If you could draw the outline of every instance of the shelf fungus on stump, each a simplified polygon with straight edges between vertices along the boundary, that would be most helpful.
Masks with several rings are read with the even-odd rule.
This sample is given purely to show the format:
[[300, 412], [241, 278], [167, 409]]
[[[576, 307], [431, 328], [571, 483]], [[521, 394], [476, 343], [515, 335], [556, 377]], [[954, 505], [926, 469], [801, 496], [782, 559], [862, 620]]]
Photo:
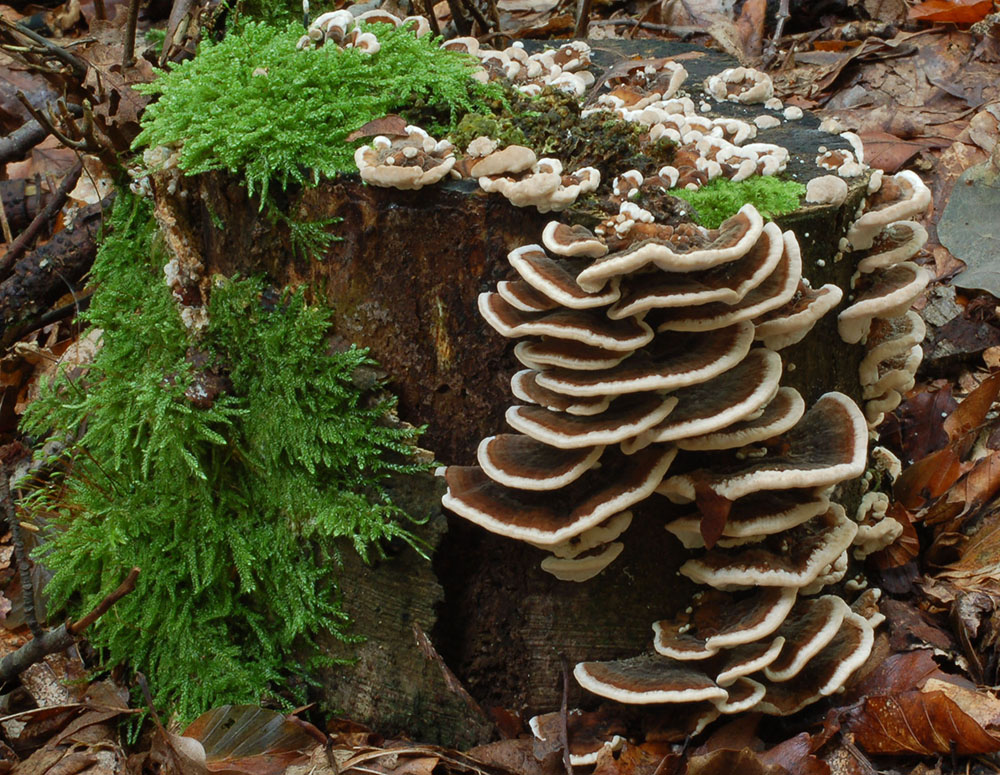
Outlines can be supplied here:
[[911, 388], [922, 358], [923, 321], [908, 308], [924, 292], [931, 273], [911, 261], [926, 243], [928, 233], [919, 223], [907, 219], [922, 216], [930, 206], [931, 192], [914, 172], [904, 171], [892, 176], [873, 177], [874, 190], [850, 229], [842, 245], [857, 263], [857, 292], [838, 316], [838, 328], [843, 339], [850, 343], [863, 342], [868, 352], [861, 364], [859, 374], [865, 400], [865, 414], [871, 427], [878, 426], [886, 413], [895, 409], [902, 400], [902, 395]]
[[[685, 704], [686, 731], [698, 731], [716, 717], [752, 709], [785, 715], [838, 691], [872, 651], [878, 594], [865, 596], [866, 614], [852, 609], [839, 593], [861, 588], [844, 581], [852, 551], [860, 557], [894, 538], [873, 495], [869, 510], [848, 516], [840, 503], [844, 484], [865, 474], [871, 420], [912, 384], [924, 327], [908, 309], [927, 284], [928, 273], [912, 261], [927, 235], [915, 220], [927, 207], [930, 194], [914, 173], [870, 177], [867, 200], [838, 247], [859, 269], [837, 323], [845, 342], [868, 342], [857, 392], [868, 401], [864, 411], [843, 392], [826, 392], [809, 406], [797, 390], [782, 383], [788, 348], [805, 339], [816, 324], [840, 305], [846, 290], [830, 283], [814, 289], [804, 273], [798, 239], [746, 204], [714, 230], [664, 215], [656, 200], [673, 188], [698, 188], [717, 176], [737, 180], [780, 172], [790, 160], [785, 148], [756, 140], [756, 121], [699, 115], [690, 97], [676, 94], [684, 82], [683, 69], [637, 64], [583, 112], [609, 111], [677, 144], [673, 163], [652, 174], [629, 169], [611, 180], [594, 230], [553, 220], [539, 240], [509, 252], [510, 276], [479, 297], [479, 313], [499, 335], [519, 340], [512, 350], [524, 368], [511, 378], [512, 404], [504, 415], [511, 431], [481, 441], [477, 466], [445, 468], [445, 507], [484, 528], [550, 552], [540, 567], [561, 579], [584, 581], [600, 573], [622, 553], [633, 511], [649, 500], [673, 517], [666, 527], [692, 554], [679, 573], [702, 587], [685, 610], [653, 624], [653, 652], [616, 660], [580, 662], [573, 672], [580, 685], [598, 696], [635, 705]], [[834, 208], [859, 187], [841, 179], [867, 173], [859, 140], [845, 136], [852, 148], [820, 153], [821, 164], [841, 174], [813, 187], [808, 204]], [[562, 169], [526, 154], [505, 171], [510, 148], [482, 157], [484, 189], [506, 179], [513, 186], [537, 174], [558, 178]], [[762, 102], [778, 110], [764, 75], [742, 68], [709, 80], [717, 101]], [[693, 505], [687, 514], [666, 502]]]

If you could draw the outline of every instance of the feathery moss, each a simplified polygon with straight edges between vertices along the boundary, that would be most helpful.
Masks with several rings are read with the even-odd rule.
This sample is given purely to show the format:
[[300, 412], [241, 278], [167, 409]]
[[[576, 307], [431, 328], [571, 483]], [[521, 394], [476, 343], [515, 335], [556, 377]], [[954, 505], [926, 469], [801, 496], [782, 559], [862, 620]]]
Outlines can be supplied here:
[[716, 228], [725, 220], [733, 215], [746, 203], [753, 204], [765, 219], [770, 219], [791, 212], [798, 208], [806, 189], [803, 184], [770, 176], [756, 175], [743, 181], [735, 182], [719, 177], [697, 190], [678, 189], [670, 190], [671, 194], [686, 201], [694, 208], [697, 222], [707, 228]]
[[187, 718], [222, 703], [256, 703], [318, 662], [299, 665], [293, 655], [323, 631], [350, 638], [337, 592], [337, 539], [344, 539], [364, 556], [388, 539], [410, 540], [400, 510], [391, 503], [380, 483], [393, 472], [415, 470], [406, 460], [415, 433], [385, 422], [391, 403], [361, 393], [351, 382], [356, 370], [370, 363], [363, 350], [329, 351], [327, 313], [296, 294], [274, 292], [255, 279], [216, 280], [211, 296], [209, 325], [197, 342], [190, 338], [163, 277], [164, 257], [147, 202], [121, 195], [92, 273], [98, 286], [87, 317], [103, 334], [103, 348], [82, 376], [58, 378], [29, 409], [22, 426], [29, 432], [80, 433], [70, 452], [66, 482], [43, 515], [49, 524], [38, 558], [55, 573], [47, 588], [51, 608], [79, 616], [114, 588], [133, 565], [141, 568], [138, 587], [87, 633], [112, 665], [125, 661], [146, 673], [158, 703]]
[[146, 108], [134, 147], [163, 145], [180, 148], [179, 166], [189, 175], [222, 168], [245, 176], [251, 193], [265, 191], [272, 180], [283, 188], [292, 183], [316, 182], [320, 176], [357, 171], [352, 157], [356, 143], [349, 143], [346, 136], [366, 123], [394, 112], [419, 111], [424, 129], [440, 135], [456, 125], [463, 115], [501, 97], [500, 87], [478, 83], [469, 76], [478, 63], [467, 54], [441, 49], [432, 34], [417, 39], [411, 30], [383, 24], [362, 25], [377, 33], [382, 49], [373, 55], [333, 46], [296, 50], [302, 26], [281, 30], [253, 21], [218, 43], [203, 42], [197, 55], [139, 89], [159, 98]]

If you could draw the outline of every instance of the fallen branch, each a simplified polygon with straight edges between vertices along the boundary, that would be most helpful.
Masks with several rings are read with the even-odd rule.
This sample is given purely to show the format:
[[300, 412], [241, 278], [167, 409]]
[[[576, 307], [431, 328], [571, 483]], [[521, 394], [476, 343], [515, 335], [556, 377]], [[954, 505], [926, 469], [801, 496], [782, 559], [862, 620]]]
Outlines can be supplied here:
[[111, 593], [106, 597], [88, 614], [77, 622], [64, 624], [33, 639], [19, 649], [0, 660], [0, 681], [5, 682], [15, 677], [32, 665], [40, 661], [47, 655], [61, 651], [72, 645], [80, 634], [124, 596], [134, 590], [139, 573], [139, 568], [132, 568], [125, 580]]
[[113, 195], [100, 202], [88, 205], [79, 211], [71, 228], [62, 229], [48, 242], [27, 254], [13, 265], [11, 274], [0, 282], [0, 348], [11, 345], [16, 332], [45, 312], [65, 293], [76, 291], [75, 286], [90, 268], [97, 253], [97, 237], [103, 225], [105, 213], [110, 209]]

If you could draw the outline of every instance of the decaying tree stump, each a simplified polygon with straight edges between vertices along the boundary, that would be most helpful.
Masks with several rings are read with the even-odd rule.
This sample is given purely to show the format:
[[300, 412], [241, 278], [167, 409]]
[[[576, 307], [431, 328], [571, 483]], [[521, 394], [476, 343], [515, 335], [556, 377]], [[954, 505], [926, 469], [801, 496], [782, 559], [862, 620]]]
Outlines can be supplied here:
[[[431, 516], [423, 532], [434, 557], [423, 562], [410, 547], [369, 569], [346, 559], [351, 584], [344, 589], [345, 605], [356, 621], [355, 631], [368, 637], [355, 667], [331, 669], [325, 680], [331, 705], [386, 732], [403, 730], [428, 740], [472, 743], [490, 736], [490, 725], [476, 705], [534, 712], [559, 706], [563, 660], [606, 659], [635, 654], [650, 645], [650, 623], [686, 606], [695, 586], [675, 573], [686, 554], [663, 529], [662, 504], [647, 502], [638, 508], [621, 557], [604, 573], [583, 584], [560, 582], [538, 569], [541, 553], [454, 519], [445, 524], [438, 502], [443, 485], [418, 479], [405, 486], [407, 506], [415, 517]], [[293, 196], [287, 204], [292, 217], [344, 219], [334, 228], [339, 237], [321, 260], [292, 255], [286, 229], [268, 222], [240, 185], [219, 174], [186, 179], [172, 200], [179, 224], [210, 274], [266, 274], [275, 285], [305, 285], [314, 298], [330, 303], [337, 337], [370, 348], [398, 398], [401, 419], [428, 427], [421, 443], [445, 464], [470, 464], [480, 438], [504, 429], [503, 413], [511, 402], [509, 378], [517, 369], [512, 342], [495, 333], [477, 313], [476, 297], [512, 273], [505, 255], [515, 247], [540, 241], [542, 228], [553, 216], [514, 207], [465, 180], [412, 192], [368, 187], [349, 175]], [[811, 404], [822, 393], [836, 389], [858, 398], [857, 370], [861, 348], [845, 345], [837, 334], [835, 314], [829, 314], [808, 340], [781, 353], [796, 368], [784, 378]], [[830, 281], [849, 291], [851, 261], [834, 261], [838, 241], [863, 197], [865, 181], [857, 178], [844, 205], [804, 208], [777, 221], [796, 232], [802, 247], [804, 272], [815, 288]], [[732, 63], [719, 54], [663, 42], [631, 41], [625, 46], [597, 43], [598, 63], [607, 67], [627, 56], [683, 55], [690, 88]], [[819, 132], [816, 119], [806, 116], [767, 135], [793, 152], [788, 171], [804, 182], [818, 173], [813, 163], [819, 147], [849, 147], [840, 137]], [[461, 679], [474, 701], [456, 690], [445, 664]], [[729, 115], [748, 115], [748, 107], [712, 106]], [[355, 649], [332, 644], [330, 653], [344, 657]], [[584, 694], [571, 682], [570, 702], [579, 703]], [[420, 645], [421, 632], [434, 646]]]

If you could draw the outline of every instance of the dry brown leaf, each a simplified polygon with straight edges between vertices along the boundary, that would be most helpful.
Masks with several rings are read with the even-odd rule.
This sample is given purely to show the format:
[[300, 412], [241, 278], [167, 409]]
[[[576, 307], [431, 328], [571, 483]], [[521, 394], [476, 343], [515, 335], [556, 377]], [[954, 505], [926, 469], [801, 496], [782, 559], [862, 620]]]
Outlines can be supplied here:
[[912, 158], [922, 151], [932, 148], [947, 147], [948, 143], [933, 139], [925, 139], [905, 140], [895, 135], [885, 132], [869, 132], [859, 133], [864, 146], [865, 161], [871, 166], [889, 173], [893, 173], [899, 170]]
[[964, 756], [1000, 752], [1000, 739], [990, 734], [957, 704], [942, 691], [923, 692], [917, 690], [889, 695], [869, 696], [860, 707], [850, 712], [845, 726], [854, 734], [856, 744], [870, 754], [913, 754], [926, 755], [955, 753]]
[[977, 526], [976, 531], [962, 547], [960, 559], [944, 568], [939, 575], [944, 578], [969, 580], [973, 584], [981, 582], [993, 582], [1000, 577], [1000, 513], [994, 512], [983, 519]]
[[395, 137], [405, 136], [408, 122], [399, 115], [391, 114], [368, 122], [347, 136], [346, 141], [351, 142], [363, 138], [373, 137], [380, 135]]
[[967, 433], [980, 427], [988, 412], [1000, 394], [1000, 373], [992, 375], [986, 379], [960, 403], [958, 407], [944, 422], [944, 428], [952, 442], [957, 440]]
[[766, 0], [747, 0], [744, 5], [740, 14], [736, 21], [736, 28], [740, 35], [745, 56], [749, 59], [757, 59], [762, 55], [765, 32]]
[[184, 732], [184, 736], [203, 745], [205, 766], [209, 772], [254, 775], [279, 775], [290, 765], [304, 760], [318, 743], [316, 736], [324, 737], [317, 729], [314, 735], [299, 719], [255, 706], [223, 706], [201, 715]]
[[910, 8], [908, 18], [934, 22], [967, 24], [980, 21], [993, 10], [993, 0], [924, 0], [924, 2]]

